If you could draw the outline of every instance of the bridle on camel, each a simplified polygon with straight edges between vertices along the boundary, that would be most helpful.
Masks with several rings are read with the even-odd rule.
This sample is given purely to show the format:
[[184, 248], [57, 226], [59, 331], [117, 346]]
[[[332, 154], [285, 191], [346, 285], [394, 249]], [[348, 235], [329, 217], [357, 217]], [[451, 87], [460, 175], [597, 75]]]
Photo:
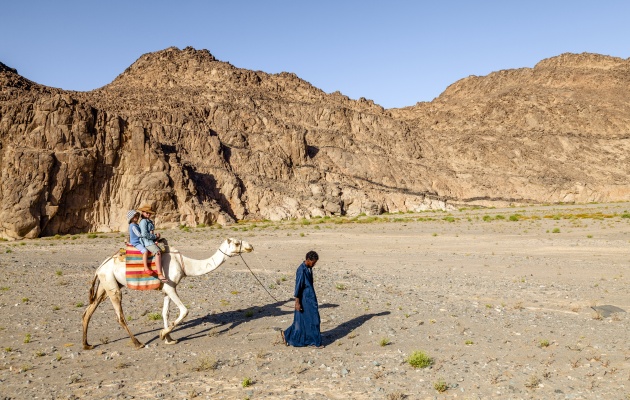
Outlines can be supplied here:
[[[245, 260], [242, 255], [242, 240], [239, 240], [239, 248], [238, 253], [237, 253], [252, 275], [258, 282], [261, 286], [274, 301], [279, 302], [279, 300], [274, 297], [267, 289], [264, 285], [254, 273], [249, 266]], [[224, 252], [219, 247], [219, 251], [228, 257], [232, 257], [235, 255], [231, 255]]]

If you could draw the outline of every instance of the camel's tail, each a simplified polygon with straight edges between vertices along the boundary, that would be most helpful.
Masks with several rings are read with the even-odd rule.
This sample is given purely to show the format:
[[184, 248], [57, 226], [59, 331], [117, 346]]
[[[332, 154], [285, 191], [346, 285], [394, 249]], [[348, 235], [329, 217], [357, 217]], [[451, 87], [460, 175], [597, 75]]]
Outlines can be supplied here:
[[89, 294], [89, 304], [93, 304], [96, 300], [96, 296], [100, 282], [100, 279], [98, 278], [98, 274], [95, 274], [91, 284], [91, 286]]
[[91, 286], [89, 294], [89, 304], [92, 304], [95, 300], [96, 302], [96, 296], [100, 282], [100, 280], [98, 277], [98, 270], [106, 263], [111, 259], [118, 254], [118, 252], [111, 256], [101, 263], [97, 269], [91, 284]]

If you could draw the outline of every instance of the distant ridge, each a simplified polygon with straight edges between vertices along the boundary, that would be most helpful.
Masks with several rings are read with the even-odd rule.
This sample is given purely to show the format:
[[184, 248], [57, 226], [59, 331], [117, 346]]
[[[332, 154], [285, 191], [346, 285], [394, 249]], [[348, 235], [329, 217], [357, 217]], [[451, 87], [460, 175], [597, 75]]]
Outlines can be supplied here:
[[242, 219], [278, 219], [454, 208], [464, 205], [491, 206], [513, 204], [628, 200], [630, 193], [630, 61], [593, 54], [566, 54], [540, 61], [535, 67], [500, 71], [481, 77], [472, 76], [451, 84], [436, 100], [398, 109], [385, 109], [367, 99], [352, 100], [338, 92], [327, 94], [291, 73], [272, 74], [242, 69], [216, 59], [208, 50], [170, 48], [143, 55], [111, 83], [90, 92], [65, 91], [36, 84], [18, 75], [16, 70], [0, 63], [0, 236], [14, 238], [81, 232], [125, 229], [124, 211], [148, 202], [158, 209], [160, 226], [226, 223]]

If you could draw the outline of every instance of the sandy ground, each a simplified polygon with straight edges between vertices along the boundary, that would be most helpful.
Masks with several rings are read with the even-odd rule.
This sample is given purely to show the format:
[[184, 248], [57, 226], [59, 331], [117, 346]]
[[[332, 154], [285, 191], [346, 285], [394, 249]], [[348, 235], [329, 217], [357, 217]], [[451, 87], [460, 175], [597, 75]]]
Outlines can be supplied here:
[[[624, 312], [608, 314], [605, 306], [615, 306], [630, 312], [630, 220], [628, 203], [498, 209], [382, 216], [390, 222], [348, 223], [314, 220], [307, 226], [296, 222], [246, 224], [231, 228], [202, 228], [162, 231], [172, 245], [190, 257], [209, 258], [227, 236], [246, 239], [256, 248], [244, 258], [278, 302], [272, 299], [254, 279], [241, 259], [233, 257], [216, 271], [202, 277], [186, 278], [178, 290], [191, 313], [172, 336], [181, 342], [167, 346], [158, 337], [163, 322], [150, 318], [161, 310], [162, 293], [123, 290], [123, 302], [130, 328], [147, 347], [136, 350], [116, 320], [109, 300], [103, 303], [93, 316], [88, 336], [95, 349], [83, 351], [81, 319], [88, 297], [89, 284], [99, 263], [117, 250], [122, 242], [122, 234], [83, 235], [0, 243], [0, 399], [76, 398], [349, 399], [501, 398], [510, 399], [630, 399], [630, 317]], [[278, 329], [292, 324], [292, 295], [295, 269], [309, 249], [318, 251], [321, 259], [314, 270], [322, 320], [325, 349], [286, 347], [280, 343]], [[405, 361], [414, 351], [424, 351], [434, 362], [428, 368], [414, 369]], [[520, 213], [518, 222], [509, 218]]]

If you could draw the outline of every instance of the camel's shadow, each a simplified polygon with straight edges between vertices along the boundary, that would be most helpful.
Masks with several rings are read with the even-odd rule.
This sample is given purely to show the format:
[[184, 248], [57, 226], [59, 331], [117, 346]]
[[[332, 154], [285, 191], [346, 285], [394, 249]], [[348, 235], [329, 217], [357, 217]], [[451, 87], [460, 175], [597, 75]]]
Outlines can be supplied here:
[[[259, 307], [252, 307], [245, 310], [240, 309], [236, 310], [209, 314], [181, 323], [174, 332], [180, 332], [185, 329], [189, 330], [195, 328], [194, 332], [178, 338], [180, 342], [197, 338], [207, 335], [211, 330], [213, 335], [218, 335], [223, 334], [233, 329], [246, 322], [250, 322], [259, 318], [272, 317], [277, 317], [290, 314], [293, 314], [293, 300], [279, 301]], [[320, 304], [319, 309], [339, 307], [337, 304]], [[204, 328], [200, 330], [196, 329], [200, 325], [204, 325]]]
[[[207, 335], [209, 331], [215, 330], [211, 335], [219, 335], [227, 332], [246, 322], [248, 322], [265, 317], [276, 317], [293, 313], [292, 304], [293, 300], [286, 300], [268, 304], [260, 307], [251, 307], [245, 310], [239, 309], [217, 313], [212, 313], [190, 320], [186, 320], [179, 324], [172, 332], [185, 335], [181, 337], [176, 338], [180, 342], [197, 338]], [[140, 335], [155, 333], [161, 331], [162, 327], [157, 327], [152, 329], [147, 329], [135, 335]], [[150, 344], [155, 341], [159, 340], [159, 335], [146, 340], [145, 344]], [[339, 305], [333, 304], [324, 304], [319, 306], [322, 308], [336, 307]], [[126, 339], [122, 336], [120, 339], [112, 340], [109, 342], [115, 342]], [[194, 329], [201, 325], [205, 328], [199, 330]]]
[[348, 335], [353, 331], [365, 323], [372, 318], [392, 314], [388, 311], [384, 311], [379, 313], [367, 314], [359, 316], [347, 321], [342, 323], [336, 327], [322, 333], [323, 338], [322, 343], [324, 345], [328, 345]]

